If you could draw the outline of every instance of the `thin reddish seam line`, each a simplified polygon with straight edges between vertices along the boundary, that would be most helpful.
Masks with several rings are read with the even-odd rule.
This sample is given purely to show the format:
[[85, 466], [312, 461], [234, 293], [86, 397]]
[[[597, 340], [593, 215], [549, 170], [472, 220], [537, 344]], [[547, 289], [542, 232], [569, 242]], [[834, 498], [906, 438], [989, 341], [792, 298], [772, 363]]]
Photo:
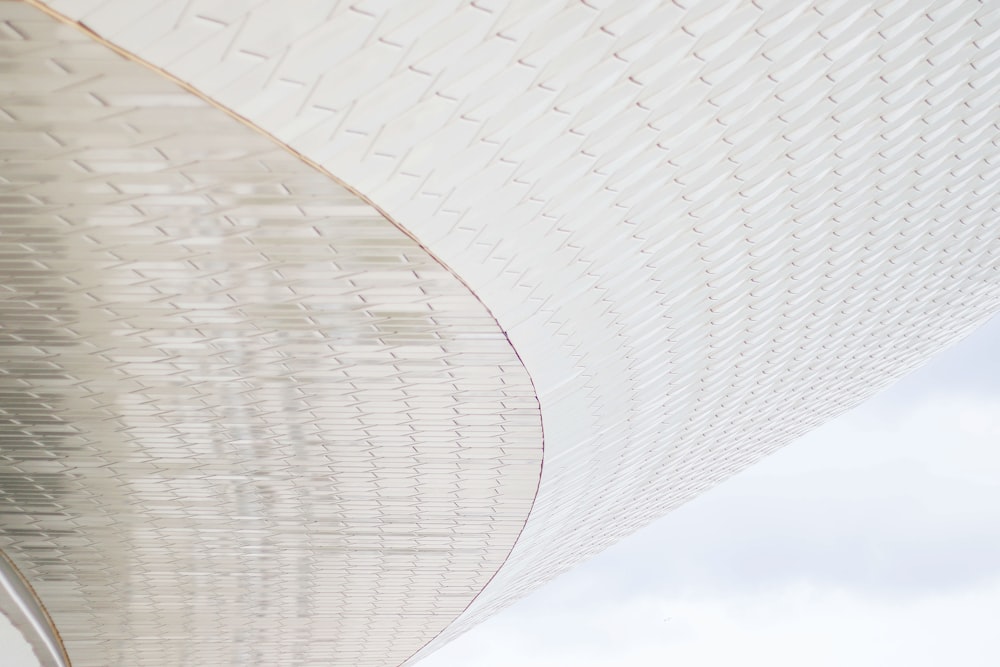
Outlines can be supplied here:
[[415, 656], [432, 643], [463, 615], [484, 592], [507, 563], [522, 535], [534, 509], [539, 494], [544, 466], [545, 440], [541, 406], [534, 380], [518, 351], [490, 308], [459, 274], [422, 243], [416, 237], [373, 201], [314, 161], [299, 152], [250, 120], [218, 102], [190, 84], [136, 55], [114, 44], [82, 23], [69, 18], [45, 5], [39, 0], [21, 0], [56, 20], [76, 28], [86, 35], [122, 57], [143, 66], [161, 76], [268, 139], [287, 152], [347, 190], [373, 208], [445, 269], [468, 290], [483, 307], [494, 321], [525, 371], [531, 384], [538, 410], [540, 424], [542, 457], [539, 468], [538, 482], [525, 521], [504, 560], [483, 587], [457, 616], [437, 634], [402, 662], [399, 667], [405, 665]]
[[58, 630], [40, 597], [25, 575], [20, 570], [11, 558], [0, 549], [0, 557], [9, 568], [10, 572], [14, 575], [33, 597], [33, 601], [37, 606], [43, 617], [48, 627], [52, 632], [58, 648], [67, 667], [71, 667], [71, 663], [61, 636]]

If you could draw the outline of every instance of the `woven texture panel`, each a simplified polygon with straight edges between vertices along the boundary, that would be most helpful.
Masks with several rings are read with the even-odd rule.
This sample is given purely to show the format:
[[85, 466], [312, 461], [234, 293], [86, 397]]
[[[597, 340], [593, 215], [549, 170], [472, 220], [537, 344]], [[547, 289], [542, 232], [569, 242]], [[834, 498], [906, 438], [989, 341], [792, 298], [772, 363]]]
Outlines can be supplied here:
[[863, 399], [981, 322], [998, 309], [998, 97], [1000, 93], [1000, 4], [976, 0], [839, 2], [712, 0], [686, 2], [483, 0], [314, 2], [289, 12], [286, 0], [49, 0], [50, 6], [225, 104], [370, 197], [464, 279], [491, 309], [521, 355], [539, 391], [546, 432], [546, 465], [536, 505], [507, 565], [441, 642], [565, 569]]
[[4, 160], [0, 212], [0, 543], [45, 603], [76, 667], [208, 665], [396, 666], [415, 652], [464, 610], [506, 558], [526, 518], [539, 481], [541, 438], [538, 404], [527, 374], [491, 315], [460, 281], [373, 208], [265, 138], [163, 78], [27, 5], [0, 1], [0, 64], [11, 87], [0, 105], [0, 144]]

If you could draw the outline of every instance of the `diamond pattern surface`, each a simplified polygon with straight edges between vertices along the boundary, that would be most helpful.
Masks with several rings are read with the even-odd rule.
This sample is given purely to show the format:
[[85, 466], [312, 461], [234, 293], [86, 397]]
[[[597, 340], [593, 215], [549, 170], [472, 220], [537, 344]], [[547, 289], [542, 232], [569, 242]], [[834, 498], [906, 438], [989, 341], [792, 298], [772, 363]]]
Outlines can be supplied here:
[[0, 543], [45, 603], [76, 667], [192, 665], [398, 665], [455, 618], [495, 573], [522, 528], [537, 487], [541, 458], [540, 412], [529, 377], [491, 314], [458, 279], [371, 206], [249, 128], [160, 76], [25, 4], [0, 1], [0, 63], [9, 86], [0, 106], [0, 496]]
[[563, 570], [860, 401], [995, 313], [1000, 302], [1000, 227], [997, 223], [1000, 104], [1000, 4], [986, 0], [702, 0], [663, 2], [648, 0], [368, 0], [316, 3], [289, 13], [286, 0], [148, 0], [48, 0], [48, 5], [201, 90], [360, 190], [461, 276], [505, 327], [536, 384], [545, 421], [546, 463], [538, 499], [510, 559], [442, 642]]

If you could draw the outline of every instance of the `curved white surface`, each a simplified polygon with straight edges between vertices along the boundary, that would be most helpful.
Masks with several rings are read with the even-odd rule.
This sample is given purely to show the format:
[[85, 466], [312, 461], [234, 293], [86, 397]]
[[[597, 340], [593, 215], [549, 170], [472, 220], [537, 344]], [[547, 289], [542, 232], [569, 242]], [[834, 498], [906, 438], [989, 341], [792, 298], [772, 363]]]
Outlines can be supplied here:
[[543, 449], [539, 409], [530, 379], [493, 316], [453, 274], [370, 205], [253, 130], [156, 73], [27, 5], [0, 1], [0, 69], [11, 86], [0, 102], [3, 192], [0, 217], [0, 543], [45, 606], [74, 667], [190, 665], [396, 667], [458, 617], [500, 567], [521, 531], [537, 489]]
[[37, 596], [10, 560], [0, 553], [0, 646], [4, 647], [0, 658], [0, 665], [14, 667], [68, 667], [67, 657], [53, 624]]
[[49, 6], [183, 80], [280, 139], [371, 198], [462, 277], [491, 309], [517, 349], [538, 389], [546, 430], [546, 463], [537, 503], [511, 558], [451, 633], [459, 631], [561, 571], [859, 401], [984, 320], [1000, 303], [997, 148], [1000, 8], [992, 2], [891, 0], [867, 3], [721, 0], [682, 2], [391, 1], [310, 3], [290, 12], [286, 0], [50, 0]]
[[12, 667], [43, 667], [26, 638], [9, 620], [4, 614], [0, 612], [0, 643], [3, 647], [4, 655], [1, 663]]

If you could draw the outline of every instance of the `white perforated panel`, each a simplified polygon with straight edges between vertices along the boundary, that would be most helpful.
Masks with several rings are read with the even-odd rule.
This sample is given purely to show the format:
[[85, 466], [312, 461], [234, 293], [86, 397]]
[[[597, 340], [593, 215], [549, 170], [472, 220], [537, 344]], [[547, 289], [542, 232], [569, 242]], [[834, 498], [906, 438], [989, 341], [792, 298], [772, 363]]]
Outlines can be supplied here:
[[11, 86], [0, 104], [0, 143], [3, 159], [0, 205], [0, 546], [18, 565], [51, 615], [75, 667], [222, 665], [397, 666], [451, 622], [495, 574], [523, 525], [537, 487], [542, 450], [538, 405], [529, 378], [494, 319], [461, 282], [372, 207], [258, 134], [160, 76], [22, 3], [0, 2], [0, 67]]
[[1000, 5], [976, 0], [854, 2], [785, 0], [623, 1], [450, 0], [314, 3], [290, 13], [286, 1], [50, 0], [50, 6], [184, 80], [298, 150], [371, 198], [465, 279], [505, 327], [538, 387], [546, 427], [547, 461], [536, 506], [510, 560], [451, 633], [460, 631], [535, 586], [867, 396], [997, 311], [999, 294], [997, 196]]

